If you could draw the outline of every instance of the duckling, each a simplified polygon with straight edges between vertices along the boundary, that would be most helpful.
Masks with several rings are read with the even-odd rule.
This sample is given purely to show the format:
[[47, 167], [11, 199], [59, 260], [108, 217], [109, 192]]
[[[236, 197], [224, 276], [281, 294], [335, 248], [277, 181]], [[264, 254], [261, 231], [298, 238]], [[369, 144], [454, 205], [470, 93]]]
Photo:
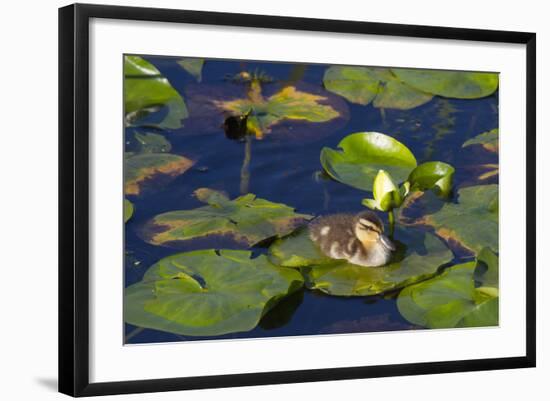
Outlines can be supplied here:
[[356, 265], [373, 267], [385, 265], [390, 260], [391, 254], [396, 248], [390, 239], [383, 234], [383, 222], [373, 211], [365, 211], [356, 215], [346, 214], [337, 214], [316, 219], [309, 226], [309, 236], [320, 248], [325, 255], [335, 259], [344, 259]]

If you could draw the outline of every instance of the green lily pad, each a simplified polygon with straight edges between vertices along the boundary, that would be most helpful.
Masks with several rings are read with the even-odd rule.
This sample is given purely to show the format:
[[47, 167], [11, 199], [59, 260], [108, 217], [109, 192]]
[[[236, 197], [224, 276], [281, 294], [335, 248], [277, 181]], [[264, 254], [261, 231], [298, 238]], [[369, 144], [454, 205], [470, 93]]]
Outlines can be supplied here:
[[415, 230], [402, 231], [398, 230], [395, 236], [398, 248], [389, 264], [381, 267], [367, 267], [355, 265], [343, 260], [332, 259], [322, 254], [317, 245], [310, 240], [306, 228], [292, 235], [276, 241], [269, 249], [269, 258], [274, 264], [286, 267], [300, 268], [306, 279], [306, 285], [311, 289], [316, 289], [331, 295], [344, 296], [367, 296], [374, 295], [397, 289], [432, 277], [437, 271], [440, 266], [450, 261], [453, 257], [452, 253], [441, 240], [431, 234]]
[[[476, 287], [474, 277], [479, 268], [479, 263], [471, 262], [453, 266], [445, 270], [442, 274], [431, 279], [408, 287], [402, 290], [397, 299], [397, 305], [400, 312], [407, 320], [415, 324], [430, 328], [477, 327], [498, 325], [498, 288], [489, 286], [495, 283], [493, 274], [489, 274], [486, 281], [482, 281], [481, 286]], [[493, 263], [495, 259], [498, 267], [498, 258], [491, 252]], [[491, 253], [487, 249], [483, 252]]]
[[434, 213], [423, 217], [418, 223], [433, 226], [438, 235], [450, 241], [455, 241], [465, 248], [475, 252], [481, 251], [484, 247], [488, 247], [494, 251], [498, 251], [498, 208], [498, 185], [493, 184], [462, 188], [458, 190], [458, 203], [444, 203], [440, 210]]
[[180, 66], [197, 80], [197, 82], [201, 82], [202, 78], [202, 70], [204, 63], [204, 59], [196, 58], [182, 58], [177, 62]]
[[340, 113], [329, 105], [320, 103], [326, 101], [326, 97], [305, 92], [300, 91], [292, 86], [288, 86], [266, 99], [262, 95], [258, 85], [256, 89], [251, 89], [247, 98], [237, 99], [225, 101], [215, 101], [214, 103], [218, 109], [236, 116], [248, 115], [247, 122], [247, 128], [259, 139], [271, 131], [271, 127], [285, 120], [298, 120], [319, 123], [330, 121], [340, 116]]
[[174, 89], [168, 80], [150, 63], [138, 56], [124, 56], [124, 92], [125, 112], [127, 119], [131, 121], [133, 115], [137, 115], [144, 110], [160, 106], [168, 108], [168, 112], [161, 122], [157, 124], [160, 128], [176, 129], [182, 127], [181, 120], [186, 118], [188, 114], [185, 102], [178, 92]]
[[499, 148], [499, 132], [498, 128], [480, 134], [473, 138], [465, 142], [462, 146], [463, 148], [474, 145], [480, 145], [487, 150], [491, 152], [498, 152]]
[[187, 171], [195, 162], [182, 156], [166, 153], [151, 153], [149, 154], [140, 154], [131, 156], [125, 159], [125, 193], [131, 195], [139, 195], [143, 184], [158, 176], [170, 177], [174, 177]]
[[312, 218], [313, 216], [295, 213], [294, 209], [284, 204], [271, 202], [257, 197], [250, 193], [232, 200], [228, 199], [224, 194], [208, 189], [200, 189], [195, 192], [197, 198], [209, 205], [190, 210], [181, 210], [168, 212], [155, 216], [150, 223], [146, 235], [146, 240], [155, 245], [175, 245], [177, 241], [184, 241], [213, 235], [220, 236], [227, 236], [234, 240], [247, 246], [251, 246], [269, 238], [277, 236], [283, 236], [291, 232], [299, 225]]
[[451, 71], [419, 69], [410, 69], [394, 68], [390, 71], [400, 80], [409, 86], [421, 91], [432, 94], [450, 98], [471, 99], [475, 99], [488, 96], [495, 92], [498, 87], [499, 81], [499, 77], [497, 73], [475, 72]]
[[363, 105], [370, 104], [372, 101], [374, 107], [406, 110], [411, 109], [426, 103], [432, 99], [432, 95], [412, 87], [404, 83], [393, 74], [392, 70], [385, 68], [366, 67], [332, 66], [325, 71], [323, 82], [326, 89], [342, 96], [351, 102]]
[[418, 190], [425, 191], [433, 188], [437, 189], [437, 193], [442, 196], [448, 196], [452, 189], [452, 183], [455, 170], [452, 166], [446, 163], [436, 161], [424, 163], [416, 167], [409, 176], [408, 181], [410, 182], [412, 190]]
[[399, 183], [407, 179], [411, 170], [417, 166], [416, 159], [410, 150], [404, 145], [390, 136], [374, 132], [363, 132], [348, 135], [337, 145], [341, 150], [336, 150], [326, 147], [322, 149], [320, 159], [324, 170], [335, 180], [362, 190], [372, 191], [373, 183], [379, 170], [384, 170], [389, 173], [394, 180]]
[[126, 322], [137, 326], [190, 336], [212, 336], [251, 330], [257, 326], [260, 318], [283, 298], [302, 287], [303, 279], [299, 272], [291, 269], [274, 266], [262, 255], [251, 260], [251, 252], [239, 250], [223, 250], [217, 251], [210, 249], [177, 254], [164, 258], [149, 268], [145, 274], [142, 281], [126, 288], [124, 302], [124, 318]]
[[125, 223], [132, 217], [134, 210], [133, 204], [130, 201], [126, 199], [124, 199], [124, 221]]

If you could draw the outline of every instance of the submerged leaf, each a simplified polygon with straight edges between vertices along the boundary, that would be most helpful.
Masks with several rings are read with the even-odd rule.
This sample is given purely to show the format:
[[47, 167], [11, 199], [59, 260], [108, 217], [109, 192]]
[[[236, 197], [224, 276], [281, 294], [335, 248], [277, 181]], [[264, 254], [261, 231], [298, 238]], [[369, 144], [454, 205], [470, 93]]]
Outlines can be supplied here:
[[238, 116], [248, 115], [247, 122], [247, 126], [250, 131], [255, 134], [257, 138], [262, 138], [265, 133], [269, 133], [272, 126], [284, 120], [298, 120], [321, 123], [329, 121], [337, 117], [341, 114], [330, 106], [320, 103], [328, 99], [326, 97], [305, 92], [300, 91], [292, 86], [288, 86], [265, 100], [258, 89], [247, 98], [224, 101], [215, 101], [214, 104], [220, 109], [233, 115]]
[[[474, 277], [479, 267], [476, 261], [448, 267], [442, 274], [431, 279], [408, 287], [402, 290], [397, 299], [397, 305], [400, 312], [407, 320], [415, 324], [430, 328], [477, 327], [498, 325], [498, 287], [476, 287]], [[498, 282], [491, 282], [497, 286]], [[496, 263], [498, 267], [498, 257]]]
[[133, 205], [129, 200], [125, 199], [124, 199], [124, 221], [125, 223], [132, 217], [134, 209]]
[[465, 142], [462, 146], [463, 148], [474, 145], [480, 145], [487, 150], [491, 152], [497, 152], [498, 154], [499, 148], [499, 132], [498, 128], [487, 132], [482, 133], [471, 139]]
[[129, 121], [133, 120], [133, 115], [137, 114], [141, 111], [155, 107], [168, 107], [168, 112], [158, 126], [164, 128], [175, 129], [181, 127], [181, 120], [188, 116], [187, 108], [183, 99], [166, 78], [150, 63], [138, 56], [124, 56], [124, 91], [125, 113]]
[[171, 144], [163, 135], [149, 132], [145, 133], [135, 132], [134, 135], [135, 140], [137, 143], [137, 151], [140, 153], [165, 153], [170, 151], [172, 147]]
[[305, 276], [307, 288], [316, 289], [331, 295], [346, 296], [367, 296], [379, 294], [396, 289], [424, 280], [433, 276], [441, 265], [450, 261], [453, 255], [441, 240], [430, 234], [414, 230], [398, 231], [395, 237], [398, 248], [389, 264], [381, 267], [368, 267], [355, 265], [343, 260], [336, 260], [323, 255], [317, 245], [310, 240], [307, 229], [303, 229], [295, 234], [276, 241], [269, 249], [269, 256], [273, 263], [282, 266], [300, 268]]
[[341, 150], [334, 150], [327, 147], [322, 149], [320, 158], [323, 168], [333, 179], [356, 188], [368, 191], [372, 190], [374, 180], [379, 170], [385, 170], [399, 183], [406, 180], [411, 170], [416, 167], [417, 163], [413, 154], [406, 146], [388, 135], [374, 132], [364, 132], [347, 135], [338, 145]]
[[211, 235], [222, 236], [228, 236], [238, 242], [251, 246], [269, 238], [288, 234], [300, 224], [313, 217], [309, 215], [295, 213], [294, 209], [284, 204], [272, 202], [259, 198], [250, 193], [230, 201], [224, 194], [208, 189], [198, 189], [196, 193], [197, 198], [209, 205], [190, 210], [172, 211], [155, 216], [150, 225], [147, 235], [148, 242], [157, 245], [169, 245], [177, 241], [184, 241]]
[[262, 255], [252, 259], [250, 251], [223, 250], [217, 251], [210, 249], [177, 254], [164, 258], [149, 268], [141, 281], [126, 288], [124, 302], [124, 318], [126, 322], [137, 326], [190, 336], [212, 336], [251, 330], [256, 327], [261, 317], [283, 298], [299, 289], [303, 284], [303, 277], [296, 270], [274, 266]]
[[177, 63], [185, 70], [196, 79], [197, 82], [201, 82], [202, 78], [202, 68], [204, 64], [204, 59], [198, 58], [181, 58]]
[[375, 107], [407, 110], [421, 105], [431, 100], [433, 96], [405, 84], [394, 75], [391, 70], [387, 68], [365, 67], [337, 66], [332, 66], [325, 71], [323, 82], [326, 89], [342, 96], [351, 102], [366, 105], [372, 102]]
[[169, 176], [173, 177], [183, 173], [189, 169], [195, 162], [182, 156], [165, 153], [151, 153], [149, 154], [139, 154], [125, 159], [125, 193], [132, 195], [139, 195], [141, 191], [141, 185], [159, 175]]

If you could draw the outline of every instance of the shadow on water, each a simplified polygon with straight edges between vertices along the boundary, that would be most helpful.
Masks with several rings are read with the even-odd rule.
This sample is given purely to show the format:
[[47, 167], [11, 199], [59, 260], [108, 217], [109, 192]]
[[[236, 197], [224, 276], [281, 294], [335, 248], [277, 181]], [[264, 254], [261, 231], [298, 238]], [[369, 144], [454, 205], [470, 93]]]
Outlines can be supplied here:
[[[335, 148], [341, 139], [351, 133], [365, 131], [383, 132], [393, 136], [412, 150], [420, 163], [435, 159], [452, 164], [456, 168], [455, 188], [473, 181], [472, 165], [488, 165], [498, 163], [498, 156], [472, 149], [462, 150], [462, 144], [469, 138], [498, 126], [498, 94], [476, 100], [458, 100], [437, 98], [412, 110], [386, 110], [382, 113], [371, 105], [363, 106], [348, 103], [339, 98], [331, 98], [346, 115], [336, 123], [327, 125], [286, 122], [277, 126], [261, 140], [254, 139], [249, 158], [246, 154], [246, 147], [241, 138], [242, 121], [231, 120], [211, 107], [212, 97], [231, 99], [244, 96], [244, 89], [225, 80], [226, 74], [236, 74], [244, 70], [262, 70], [274, 78], [274, 83], [266, 86], [266, 95], [272, 94], [282, 84], [290, 84], [323, 94], [322, 79], [326, 66], [320, 65], [299, 66], [282, 63], [229, 62], [209, 60], [205, 63], [200, 84], [189, 74], [184, 74], [174, 58], [160, 57], [147, 57], [185, 98], [190, 112], [190, 118], [184, 120], [182, 128], [165, 133], [171, 144], [171, 152], [197, 161], [190, 170], [155, 191], [153, 196], [129, 196], [135, 207], [134, 215], [126, 225], [126, 253], [125, 282], [127, 286], [141, 280], [148, 267], [160, 259], [174, 253], [204, 248], [240, 247], [217, 240], [202, 240], [179, 245], [175, 248], [146, 244], [140, 235], [152, 217], [163, 212], [196, 208], [203, 205], [191, 194], [198, 188], [207, 187], [226, 192], [231, 199], [239, 196], [242, 189], [243, 161], [247, 161], [247, 190], [262, 198], [291, 205], [299, 212], [317, 215], [344, 212], [354, 213], [360, 211], [364, 192], [336, 182], [320, 174], [319, 152], [324, 145]], [[142, 343], [213, 339], [228, 339], [416, 329], [398, 313], [394, 296], [360, 297], [333, 297], [314, 291], [301, 290], [285, 299], [264, 315], [257, 327], [249, 332], [204, 338], [182, 336], [150, 329], [136, 330], [135, 326], [126, 324], [125, 335], [133, 333], [129, 343]], [[412, 210], [413, 215], [441, 206], [426, 205], [424, 210]], [[254, 255], [266, 253], [266, 247], [253, 247]], [[43, 385], [53, 387], [53, 382], [43, 378]], [[405, 253], [401, 243], [396, 258]]]

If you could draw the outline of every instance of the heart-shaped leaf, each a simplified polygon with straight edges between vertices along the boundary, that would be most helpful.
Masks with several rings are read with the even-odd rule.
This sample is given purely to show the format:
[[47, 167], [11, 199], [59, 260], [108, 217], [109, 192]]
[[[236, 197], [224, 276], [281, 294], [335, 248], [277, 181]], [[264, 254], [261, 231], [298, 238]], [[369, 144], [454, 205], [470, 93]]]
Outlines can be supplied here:
[[372, 101], [374, 107], [381, 108], [401, 109], [405, 110], [414, 108], [430, 101], [434, 97], [430, 94], [414, 88], [404, 83], [395, 76], [391, 70], [387, 68], [365, 67], [337, 66], [332, 66], [325, 71], [323, 82], [326, 89], [342, 96], [351, 102], [363, 105], [370, 104]]
[[130, 156], [125, 159], [125, 193], [131, 195], [139, 195], [141, 192], [141, 186], [145, 183], [153, 179], [158, 176], [170, 177], [174, 177], [187, 171], [195, 162], [182, 156], [165, 153], [148, 153]]
[[410, 173], [417, 165], [416, 159], [412, 153], [404, 144], [385, 134], [373, 132], [364, 132], [347, 135], [338, 145], [340, 150], [336, 150], [326, 147], [322, 149], [320, 158], [323, 168], [335, 180], [359, 189], [372, 191], [374, 180], [379, 170], [385, 170], [398, 183], [405, 181]]
[[413, 190], [417, 189], [418, 190], [425, 191], [431, 189], [437, 189], [437, 193], [442, 196], [448, 196], [452, 189], [452, 183], [455, 170], [452, 166], [446, 163], [435, 161], [434, 161], [421, 164], [414, 169], [409, 176], [408, 180], [410, 183]]
[[269, 249], [269, 256], [273, 263], [282, 266], [300, 268], [306, 278], [306, 285], [312, 289], [316, 289], [331, 295], [348, 296], [367, 296], [374, 295], [397, 289], [431, 277], [435, 274], [440, 266], [452, 260], [453, 255], [441, 240], [430, 234], [415, 230], [397, 231], [395, 237], [398, 248], [389, 264], [381, 267], [368, 267], [355, 265], [343, 260], [335, 260], [323, 255], [317, 245], [310, 240], [307, 229], [303, 229], [292, 235], [276, 241]]
[[240, 243], [250, 246], [272, 237], [285, 235], [291, 232], [300, 224], [313, 217], [309, 215], [295, 213], [294, 209], [284, 204], [271, 202], [267, 200], [261, 199], [250, 193], [230, 201], [224, 194], [208, 189], [199, 189], [195, 193], [198, 199], [209, 204], [196, 209], [173, 211], [157, 215], [150, 223], [146, 235], [148, 242], [157, 245], [177, 245], [173, 242], [195, 239], [212, 235], [217, 236], [226, 236]]
[[400, 80], [409, 86], [421, 91], [432, 94], [450, 98], [471, 99], [475, 99], [488, 96], [495, 92], [498, 87], [499, 81], [499, 77], [497, 73], [453, 71], [418, 69], [392, 68], [392, 73]]
[[[408, 287], [402, 290], [397, 300], [397, 304], [400, 312], [408, 321], [418, 325], [431, 328], [474, 327], [498, 325], [498, 257], [488, 250], [483, 250], [486, 254], [478, 258], [478, 263], [472, 262], [456, 265], [446, 269], [443, 273], [429, 280]], [[487, 270], [486, 277], [487, 281], [482, 281], [482, 286], [476, 287], [474, 278], [479, 269], [479, 260], [484, 257], [490, 257], [492, 266]], [[495, 277], [495, 261], [497, 273]]]
[[144, 110], [156, 107], [166, 107], [168, 111], [162, 120], [157, 125], [162, 128], [175, 129], [181, 127], [181, 120], [188, 116], [187, 108], [183, 99], [177, 91], [173, 88], [168, 80], [150, 63], [144, 59], [138, 56], [124, 56], [124, 93], [125, 113], [127, 117], [127, 121], [133, 121], [139, 113]]
[[256, 327], [261, 317], [281, 299], [303, 286], [303, 278], [296, 270], [274, 266], [262, 255], [252, 259], [250, 251], [223, 250], [217, 251], [210, 249], [177, 254], [164, 258], [149, 268], [141, 281], [126, 288], [124, 300], [124, 318], [126, 322], [137, 326], [190, 336], [212, 336], [251, 330]]

